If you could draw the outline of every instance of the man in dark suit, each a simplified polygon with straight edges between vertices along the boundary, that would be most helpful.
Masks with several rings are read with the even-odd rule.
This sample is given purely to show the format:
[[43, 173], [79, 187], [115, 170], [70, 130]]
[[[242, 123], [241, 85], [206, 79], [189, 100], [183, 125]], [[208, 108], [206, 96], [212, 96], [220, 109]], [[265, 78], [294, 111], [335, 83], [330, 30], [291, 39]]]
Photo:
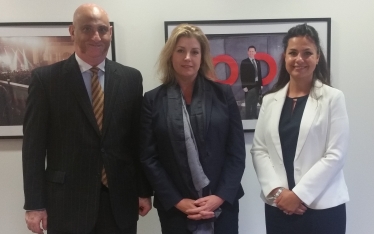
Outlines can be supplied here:
[[259, 101], [259, 98], [262, 93], [262, 82], [261, 67], [259, 61], [255, 59], [256, 49], [253, 45], [249, 46], [247, 51], [248, 57], [241, 62], [240, 69], [240, 74], [242, 85], [243, 90], [245, 93], [245, 119], [258, 119], [257, 109], [257, 105]]
[[112, 35], [112, 31], [106, 11], [94, 4], [83, 4], [75, 11], [73, 24], [68, 28], [76, 51], [71, 57], [64, 61], [33, 70], [24, 124], [23, 165], [26, 219], [27, 227], [35, 233], [44, 233], [40, 226], [46, 229], [48, 220], [48, 234], [97, 234], [135, 234], [138, 214], [145, 216], [151, 208], [150, 198], [152, 191], [141, 169], [138, 154], [138, 146], [139, 118], [142, 99], [142, 77], [138, 70], [121, 65], [106, 58]]

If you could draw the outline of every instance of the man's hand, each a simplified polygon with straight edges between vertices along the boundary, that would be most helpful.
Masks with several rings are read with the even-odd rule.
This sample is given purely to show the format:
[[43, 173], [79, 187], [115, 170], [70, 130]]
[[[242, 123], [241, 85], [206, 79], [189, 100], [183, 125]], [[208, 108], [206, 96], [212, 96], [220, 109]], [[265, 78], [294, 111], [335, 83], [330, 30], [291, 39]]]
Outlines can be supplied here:
[[243, 89], [244, 92], [248, 92], [248, 88], [246, 87], [244, 88]]
[[150, 197], [146, 198], [143, 198], [139, 197], [139, 215], [143, 216], [147, 215], [147, 213], [151, 210], [152, 206], [152, 202]]
[[[280, 209], [289, 215], [296, 213], [300, 214], [305, 212], [306, 208], [305, 206], [299, 206], [302, 205], [302, 202], [298, 196], [293, 192], [287, 189], [284, 189], [280, 195], [274, 202], [277, 206]], [[304, 209], [303, 207], [305, 207], [305, 211]]]
[[196, 220], [203, 219], [209, 219], [214, 217], [214, 211], [221, 206], [224, 201], [224, 200], [219, 197], [215, 195], [211, 195], [199, 199], [194, 202], [194, 205], [198, 206], [195, 208], [189, 209], [185, 212], [188, 214], [187, 218]]
[[[34, 233], [42, 234], [44, 233], [43, 230], [47, 230], [47, 214], [46, 210], [37, 210], [35, 211], [26, 211], [25, 215], [25, 219], [28, 229], [32, 231]], [[42, 224], [42, 229], [41, 227]]]

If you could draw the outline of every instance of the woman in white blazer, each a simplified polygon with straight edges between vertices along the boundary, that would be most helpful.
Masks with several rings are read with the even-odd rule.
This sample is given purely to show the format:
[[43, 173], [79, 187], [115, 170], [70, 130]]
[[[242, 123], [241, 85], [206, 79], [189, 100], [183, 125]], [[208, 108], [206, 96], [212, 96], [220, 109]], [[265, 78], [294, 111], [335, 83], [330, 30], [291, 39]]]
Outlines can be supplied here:
[[343, 173], [343, 167], [345, 162], [349, 131], [348, 117], [346, 110], [344, 96], [342, 92], [330, 86], [330, 77], [326, 60], [320, 46], [318, 34], [314, 28], [305, 24], [292, 27], [283, 40], [284, 51], [279, 78], [273, 89], [264, 97], [255, 132], [253, 145], [251, 152], [254, 165], [262, 190], [261, 196], [265, 204], [265, 213], [267, 233], [286, 234], [324, 234], [345, 233], [346, 221], [345, 203], [349, 200], [348, 192]]

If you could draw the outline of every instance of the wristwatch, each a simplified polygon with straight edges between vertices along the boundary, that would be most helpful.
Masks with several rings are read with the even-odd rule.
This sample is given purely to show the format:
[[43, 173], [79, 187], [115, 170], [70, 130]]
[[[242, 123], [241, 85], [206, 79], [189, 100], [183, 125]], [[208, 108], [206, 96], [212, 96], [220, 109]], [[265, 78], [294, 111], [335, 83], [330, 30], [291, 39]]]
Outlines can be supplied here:
[[285, 188], [284, 187], [280, 187], [277, 191], [273, 196], [268, 199], [271, 200], [273, 201], [277, 199]]

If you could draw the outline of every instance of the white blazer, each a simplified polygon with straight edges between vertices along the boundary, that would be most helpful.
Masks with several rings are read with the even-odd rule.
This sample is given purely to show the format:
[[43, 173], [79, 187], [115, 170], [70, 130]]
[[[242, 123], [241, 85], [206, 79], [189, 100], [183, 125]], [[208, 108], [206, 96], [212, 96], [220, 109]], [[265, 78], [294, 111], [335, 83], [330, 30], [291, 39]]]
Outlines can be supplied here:
[[[309, 207], [313, 209], [324, 209], [336, 206], [349, 201], [349, 196], [343, 173], [343, 166], [345, 162], [347, 149], [349, 130], [348, 116], [346, 111], [344, 95], [341, 91], [323, 84], [318, 80], [308, 98], [301, 121], [294, 162], [294, 177], [296, 185], [292, 191]], [[253, 145], [251, 152], [254, 165], [262, 191], [261, 198], [270, 205], [274, 205], [268, 198], [271, 191], [278, 187], [288, 188], [288, 184], [283, 159], [278, 127], [281, 113], [287, 93], [289, 83], [276, 93], [269, 94], [264, 97], [256, 127]]]

